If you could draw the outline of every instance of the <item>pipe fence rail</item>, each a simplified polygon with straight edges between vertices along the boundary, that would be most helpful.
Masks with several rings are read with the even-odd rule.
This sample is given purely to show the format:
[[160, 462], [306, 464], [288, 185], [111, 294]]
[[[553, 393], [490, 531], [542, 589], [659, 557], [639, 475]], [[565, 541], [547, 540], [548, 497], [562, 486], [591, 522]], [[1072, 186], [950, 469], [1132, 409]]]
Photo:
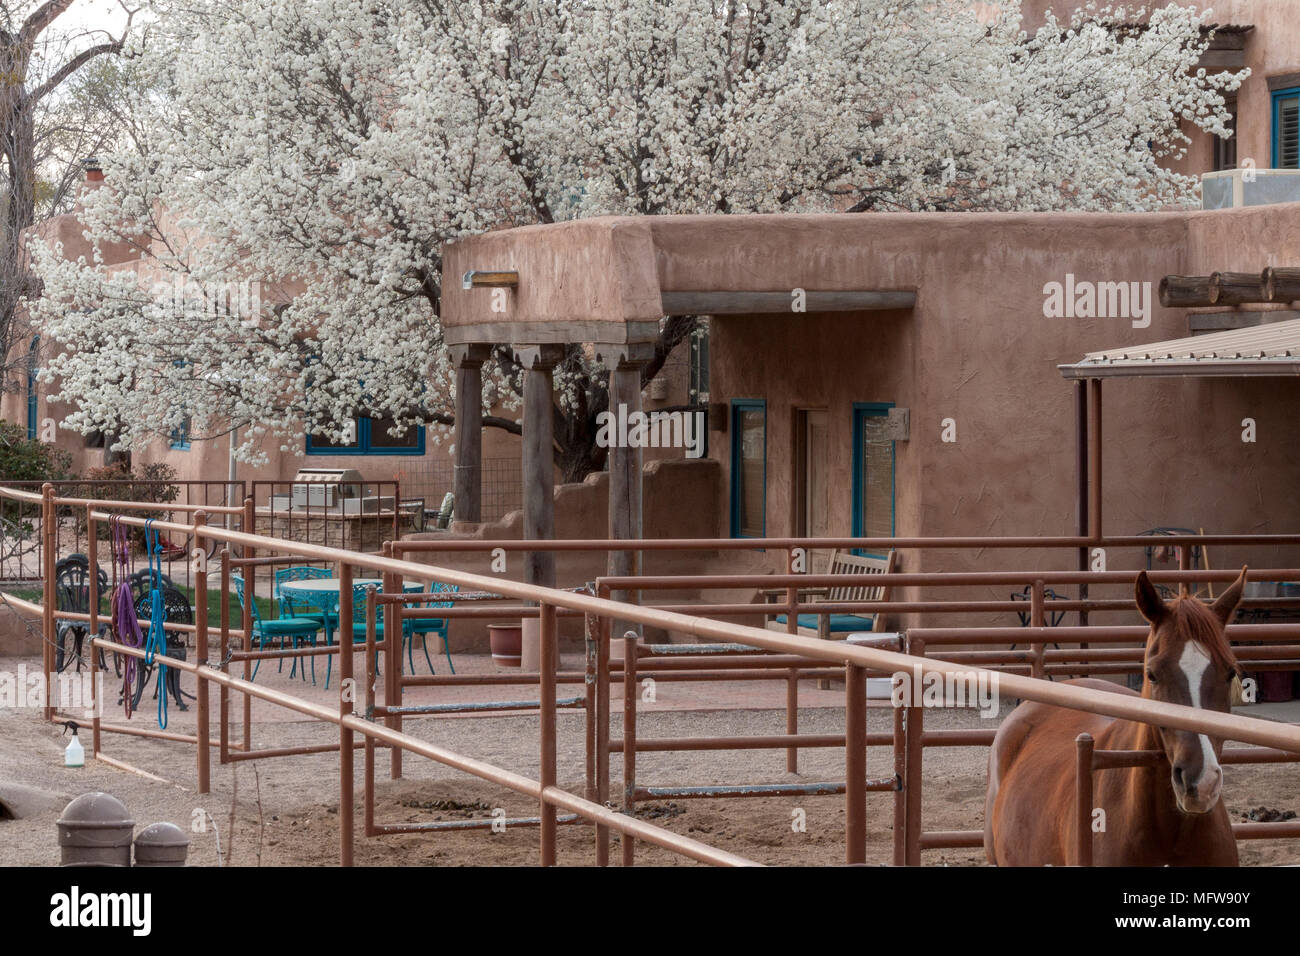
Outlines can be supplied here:
[[[591, 590], [550, 588], [404, 559], [423, 551], [514, 550], [627, 550], [627, 541], [515, 542], [388, 541], [377, 554], [252, 533], [256, 521], [243, 519], [239, 530], [208, 522], [212, 515], [251, 518], [252, 497], [239, 507], [187, 508], [188, 522], [146, 518], [144, 503], [59, 498], [48, 484], [40, 494], [0, 487], [0, 499], [40, 506], [48, 535], [57, 508], [82, 508], [88, 534], [91, 597], [88, 614], [57, 609], [53, 586], [54, 548], [44, 548], [44, 600], [20, 604], [42, 615], [44, 672], [52, 675], [57, 620], [89, 624], [90, 668], [98, 674], [102, 655], [142, 658], [145, 652], [100, 635], [98, 522], [147, 526], [193, 541], [191, 570], [198, 616], [190, 627], [196, 659], [166, 661], [196, 683], [196, 731], [185, 734], [105, 723], [95, 709], [91, 753], [104, 760], [102, 734], [127, 733], [194, 746], [199, 792], [210, 792], [212, 751], [223, 762], [337, 752], [339, 776], [340, 861], [347, 866], [354, 858], [356, 750], [362, 750], [364, 835], [412, 831], [407, 825], [376, 822], [374, 791], [378, 748], [389, 749], [391, 777], [401, 777], [404, 752], [423, 757], [538, 800], [538, 815], [513, 822], [538, 827], [541, 864], [556, 863], [558, 825], [572, 823], [593, 827], [595, 862], [607, 864], [612, 834], [620, 834], [623, 864], [634, 864], [638, 839], [707, 864], [742, 865], [752, 862], [636, 818], [638, 801], [766, 795], [843, 794], [846, 807], [845, 862], [866, 862], [867, 793], [894, 793], [894, 862], [915, 865], [926, 848], [977, 845], [970, 831], [922, 831], [922, 755], [925, 747], [988, 745], [992, 731], [924, 731], [922, 706], [893, 707], [891, 731], [867, 733], [866, 679], [903, 673], [958, 682], [992, 682], [1003, 695], [1254, 745], [1227, 750], [1238, 763], [1300, 760], [1300, 727], [1054, 682], [1049, 677], [1133, 667], [1132, 649], [1091, 646], [1140, 642], [1143, 627], [1046, 628], [1048, 584], [1131, 584], [1132, 572], [1028, 571], [896, 572], [886, 575], [681, 575], [599, 578]], [[829, 584], [927, 588], [1019, 584], [1031, 587], [1030, 628], [911, 628], [902, 635], [879, 634], [862, 645], [798, 635], [799, 613], [828, 613], [826, 603], [802, 600], [801, 589]], [[438, 617], [537, 617], [541, 663], [536, 675], [402, 675], [402, 620], [429, 613], [427, 604], [450, 595], [431, 589], [435, 582], [514, 603], [504, 608], [438, 608]], [[540, 771], [535, 780], [431, 744], [402, 731], [404, 721], [452, 712], [401, 703], [405, 686], [536, 685], [537, 700], [506, 701], [538, 712]], [[787, 733], [744, 737], [640, 738], [637, 726], [637, 683], [647, 677], [670, 681], [779, 680], [787, 687]], [[255, 573], [235, 627], [230, 586], [235, 569], [273, 566], [288, 558], [333, 567], [340, 581], [338, 616], [345, 633], [336, 645], [253, 650]], [[671, 750], [784, 749], [791, 767], [804, 747], [845, 749], [845, 778], [796, 785], [648, 786], [636, 781], [637, 754]], [[358, 714], [356, 695], [341, 694], [336, 709], [253, 683], [251, 668], [257, 660], [338, 656], [341, 687], [354, 685], [354, 654], [363, 653], [364, 711]], [[250, 707], [254, 698], [338, 727], [338, 741], [295, 747], [253, 748]], [[812, 678], [844, 680], [844, 734], [798, 734], [798, 680]], [[1151, 538], [888, 539], [889, 546], [923, 549], [1147, 547]], [[1299, 623], [1232, 625], [1230, 638], [1262, 642], [1238, 651], [1252, 666], [1295, 669]], [[557, 787], [557, 712], [568, 706], [584, 713], [585, 793], [582, 797]], [[761, 606], [683, 602], [661, 606], [636, 603], [641, 592], [747, 587], [784, 587], [785, 601]], [[787, 548], [880, 546], [880, 539], [636, 541], [637, 550], [727, 550], [768, 545]], [[583, 619], [585, 666], [582, 672], [559, 670], [559, 620], [573, 617]], [[1271, 547], [1300, 544], [1300, 535], [1206, 535], [1177, 540], [1180, 549], [1201, 541]], [[917, 613], [944, 613], [979, 602], [959, 601], [836, 602], [847, 611], [917, 606]], [[353, 582], [363, 573], [382, 582], [366, 592], [364, 645], [347, 640], [347, 623], [354, 620]], [[784, 632], [716, 619], [738, 605], [756, 614], [787, 614]], [[1152, 572], [1153, 581], [1186, 585], [1234, 578], [1230, 572], [1181, 570]], [[866, 774], [867, 747], [891, 748], [893, 775], [872, 779]], [[688, 637], [694, 644], [641, 645], [637, 627]], [[1257, 824], [1237, 829], [1238, 837], [1295, 836], [1294, 828]], [[621, 808], [611, 806], [610, 756], [623, 757]], [[612, 689], [623, 687], [623, 733], [610, 736]], [[212, 573], [219, 579], [217, 639], [208, 613]], [[1080, 614], [1120, 604], [1085, 597], [1070, 602]], [[242, 741], [232, 739], [235, 694], [243, 704]], [[1300, 581], [1297, 569], [1266, 569], [1275, 580]], [[1111, 758], [1094, 751], [1079, 782]], [[983, 651], [983, 644], [1028, 644], [1026, 651]], [[217, 737], [210, 734], [212, 684], [217, 685]], [[980, 646], [931, 658], [927, 647]], [[561, 684], [582, 684], [579, 696], [560, 698]], [[423, 582], [429, 591], [405, 593], [406, 580]], [[61, 719], [51, 697], [43, 716]], [[1047, 648], [1071, 640], [1086, 647]]]

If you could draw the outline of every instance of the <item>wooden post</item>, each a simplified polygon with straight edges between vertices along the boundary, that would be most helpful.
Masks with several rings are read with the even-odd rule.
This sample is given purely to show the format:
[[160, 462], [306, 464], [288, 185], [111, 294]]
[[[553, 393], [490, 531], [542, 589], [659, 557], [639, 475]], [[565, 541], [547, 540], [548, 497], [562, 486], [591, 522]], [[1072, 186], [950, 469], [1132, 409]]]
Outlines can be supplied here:
[[[529, 350], [520, 357], [525, 368], [522, 460], [524, 507], [524, 538], [528, 540], [550, 540], [554, 538], [554, 424], [553, 369], [563, 357], [564, 346], [546, 345]], [[525, 553], [524, 580], [530, 584], [553, 587], [555, 583], [555, 565], [553, 553], [548, 551], [530, 551]]]
[[99, 566], [98, 561], [97, 521], [93, 516], [93, 507], [86, 506], [88, 542], [87, 547], [89, 562], [89, 648], [92, 679], [92, 757], [98, 757], [101, 749], [101, 715], [104, 703], [100, 687], [104, 677], [99, 668], [99, 657], [102, 652], [95, 648], [93, 642], [99, 635], [99, 605], [101, 598], [98, 583]]
[[866, 668], [848, 663], [845, 668], [846, 686], [845, 718], [846, 722], [846, 864], [865, 864], [866, 857]]
[[[609, 483], [608, 494], [609, 534], [612, 539], [634, 541], [642, 538], [642, 451], [640, 447], [624, 447], [615, 440], [608, 449], [608, 465]], [[621, 421], [642, 410], [641, 387], [641, 361], [623, 359], [610, 371], [609, 410]], [[640, 574], [640, 551], [609, 551], [606, 569], [611, 576], [635, 576]], [[639, 592], [616, 590], [611, 593], [612, 599], [636, 604], [640, 602]], [[625, 633], [630, 630], [640, 635], [641, 626], [624, 621], [615, 621], [615, 633]]]
[[468, 345], [454, 348], [452, 356], [457, 368], [455, 426], [454, 511], [457, 521], [481, 522], [482, 391], [482, 365], [488, 356], [490, 347], [486, 345]]

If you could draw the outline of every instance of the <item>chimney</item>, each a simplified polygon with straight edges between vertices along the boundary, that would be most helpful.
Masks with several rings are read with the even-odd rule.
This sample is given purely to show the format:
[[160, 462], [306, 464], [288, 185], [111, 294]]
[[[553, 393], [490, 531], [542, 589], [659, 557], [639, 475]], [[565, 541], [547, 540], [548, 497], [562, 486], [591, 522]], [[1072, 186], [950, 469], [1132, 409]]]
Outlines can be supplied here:
[[105, 179], [102, 167], [97, 158], [92, 157], [83, 160], [83, 165], [86, 171], [86, 183], [101, 183]]

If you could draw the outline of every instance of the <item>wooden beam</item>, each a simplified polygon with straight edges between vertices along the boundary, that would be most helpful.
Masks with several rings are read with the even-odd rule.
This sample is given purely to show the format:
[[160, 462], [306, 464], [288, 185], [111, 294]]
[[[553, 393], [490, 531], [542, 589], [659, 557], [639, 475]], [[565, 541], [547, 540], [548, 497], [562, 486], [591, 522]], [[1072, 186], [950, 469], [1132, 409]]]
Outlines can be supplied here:
[[1159, 301], [1164, 308], [1195, 307], [1206, 307], [1214, 304], [1210, 297], [1210, 276], [1186, 276], [1168, 275], [1161, 280], [1159, 288]]
[[1288, 303], [1300, 301], [1300, 268], [1281, 268], [1269, 267], [1264, 270], [1262, 276], [1262, 283], [1266, 301], [1273, 303]]
[[456, 520], [477, 523], [481, 521], [482, 388], [482, 365], [489, 349], [485, 344], [453, 350], [456, 363], [456, 408], [455, 437], [456, 445], [453, 490], [455, 500], [454, 509]]
[[908, 290], [882, 291], [836, 291], [802, 290], [802, 297], [793, 290], [748, 292], [732, 291], [666, 291], [662, 293], [662, 307], [665, 315], [708, 315], [859, 311], [904, 310], [915, 307], [916, 292]]
[[1300, 318], [1300, 311], [1292, 310], [1271, 310], [1269, 311], [1247, 311], [1203, 313], [1190, 313], [1188, 317], [1189, 332], [1193, 335], [1253, 327], [1266, 324], [1292, 320]]
[[1210, 276], [1209, 296], [1210, 304], [1219, 306], [1232, 305], [1254, 304], [1266, 301], [1261, 273], [1215, 272]]

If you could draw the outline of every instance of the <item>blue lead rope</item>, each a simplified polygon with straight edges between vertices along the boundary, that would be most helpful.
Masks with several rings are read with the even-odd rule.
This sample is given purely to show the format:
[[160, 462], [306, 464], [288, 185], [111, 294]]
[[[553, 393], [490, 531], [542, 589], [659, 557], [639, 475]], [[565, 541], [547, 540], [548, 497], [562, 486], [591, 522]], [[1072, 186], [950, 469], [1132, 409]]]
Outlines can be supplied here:
[[158, 701], [158, 724], [160, 729], [166, 729], [168, 721], [166, 678], [167, 674], [167, 657], [165, 623], [166, 614], [160, 582], [162, 570], [161, 547], [157, 532], [153, 527], [154, 518], [148, 518], [145, 527], [146, 545], [150, 582], [150, 625], [145, 644], [145, 665], [151, 665], [158, 659], [157, 697]]

